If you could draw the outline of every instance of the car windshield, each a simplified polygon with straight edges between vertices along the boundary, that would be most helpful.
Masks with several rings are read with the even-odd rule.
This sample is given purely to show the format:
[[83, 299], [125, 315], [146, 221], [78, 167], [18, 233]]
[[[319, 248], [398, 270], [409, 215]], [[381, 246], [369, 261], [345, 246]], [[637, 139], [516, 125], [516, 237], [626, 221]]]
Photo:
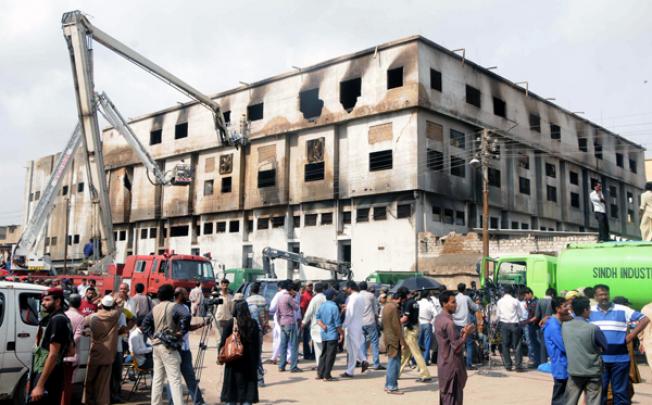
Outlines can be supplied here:
[[182, 260], [172, 260], [172, 278], [179, 280], [186, 280], [207, 279], [214, 280], [214, 275], [211, 263], [202, 261]]

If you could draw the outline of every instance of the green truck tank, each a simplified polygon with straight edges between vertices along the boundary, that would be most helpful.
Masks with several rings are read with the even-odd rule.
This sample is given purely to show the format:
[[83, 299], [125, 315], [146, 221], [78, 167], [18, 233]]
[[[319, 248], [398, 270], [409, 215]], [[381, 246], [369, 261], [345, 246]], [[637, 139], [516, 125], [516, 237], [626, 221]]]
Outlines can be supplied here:
[[[485, 259], [488, 270], [495, 283], [525, 285], [531, 288], [536, 296], [543, 297], [547, 288], [552, 287], [559, 291], [591, 287], [597, 284], [607, 284], [610, 288], [612, 297], [624, 295], [637, 309], [652, 301], [652, 242], [610, 242], [597, 244], [571, 244], [557, 256], [537, 254], [503, 257], [495, 259]], [[482, 286], [485, 280], [481, 278]]]

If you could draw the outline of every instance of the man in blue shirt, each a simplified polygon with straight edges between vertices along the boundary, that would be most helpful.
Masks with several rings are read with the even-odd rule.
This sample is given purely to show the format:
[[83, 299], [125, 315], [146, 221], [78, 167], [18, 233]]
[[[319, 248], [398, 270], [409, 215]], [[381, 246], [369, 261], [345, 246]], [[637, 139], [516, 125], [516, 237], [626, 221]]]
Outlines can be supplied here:
[[316, 319], [319, 326], [321, 328], [322, 350], [319, 361], [317, 373], [317, 379], [322, 379], [325, 381], [335, 381], [331, 374], [337, 352], [338, 343], [342, 341], [344, 336], [341, 327], [340, 312], [337, 304], [333, 302], [336, 293], [334, 289], [329, 289], [324, 292], [326, 300], [319, 308], [316, 315]]
[[[602, 404], [606, 403], [608, 389], [610, 382], [612, 387], [614, 405], [630, 404], [629, 391], [629, 356], [626, 344], [630, 342], [649, 324], [649, 319], [637, 311], [623, 305], [615, 304], [610, 301], [610, 291], [607, 285], [599, 284], [594, 287], [594, 297], [598, 304], [592, 307], [589, 320], [603, 331], [607, 341], [607, 349], [602, 355], [604, 366], [602, 376]], [[638, 321], [638, 325], [628, 334], [627, 329], [629, 322]]]
[[568, 379], [566, 351], [562, 336], [562, 323], [570, 318], [569, 311], [570, 304], [563, 297], [553, 297], [551, 300], [551, 306], [554, 314], [548, 319], [543, 328], [543, 333], [545, 345], [550, 359], [554, 383], [553, 388], [553, 393], [551, 401], [551, 405], [562, 405], [566, 403], [565, 392]]

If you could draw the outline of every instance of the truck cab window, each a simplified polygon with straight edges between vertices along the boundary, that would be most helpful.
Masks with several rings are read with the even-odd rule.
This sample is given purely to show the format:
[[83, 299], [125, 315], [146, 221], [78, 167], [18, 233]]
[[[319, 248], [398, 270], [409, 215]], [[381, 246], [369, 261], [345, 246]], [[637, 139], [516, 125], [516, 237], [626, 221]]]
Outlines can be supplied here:
[[40, 299], [40, 295], [32, 293], [21, 293], [19, 296], [19, 306], [20, 316], [23, 322], [28, 325], [37, 326], [39, 325]]
[[174, 260], [172, 263], [172, 278], [175, 279], [189, 280], [202, 279], [214, 279], [214, 275], [212, 266], [209, 262], [186, 260]]
[[135, 271], [137, 273], [143, 273], [145, 270], [146, 266], [146, 262], [142, 260], [140, 260], [136, 262]]
[[518, 285], [526, 285], [526, 270], [527, 268], [525, 263], [515, 262], [505, 262], [500, 264], [497, 283], [499, 284]]

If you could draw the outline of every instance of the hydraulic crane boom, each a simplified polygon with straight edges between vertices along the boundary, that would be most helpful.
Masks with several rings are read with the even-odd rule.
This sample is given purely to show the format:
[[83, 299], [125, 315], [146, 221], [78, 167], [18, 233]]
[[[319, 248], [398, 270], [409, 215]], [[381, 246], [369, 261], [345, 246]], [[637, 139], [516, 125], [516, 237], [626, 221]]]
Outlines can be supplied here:
[[323, 269], [332, 272], [335, 279], [339, 275], [351, 280], [353, 275], [348, 262], [344, 262], [312, 256], [304, 256], [303, 254], [279, 250], [269, 247], [263, 248], [263, 268], [266, 275], [272, 278], [277, 278], [273, 264], [273, 260], [278, 259], [282, 259], [291, 262]]

